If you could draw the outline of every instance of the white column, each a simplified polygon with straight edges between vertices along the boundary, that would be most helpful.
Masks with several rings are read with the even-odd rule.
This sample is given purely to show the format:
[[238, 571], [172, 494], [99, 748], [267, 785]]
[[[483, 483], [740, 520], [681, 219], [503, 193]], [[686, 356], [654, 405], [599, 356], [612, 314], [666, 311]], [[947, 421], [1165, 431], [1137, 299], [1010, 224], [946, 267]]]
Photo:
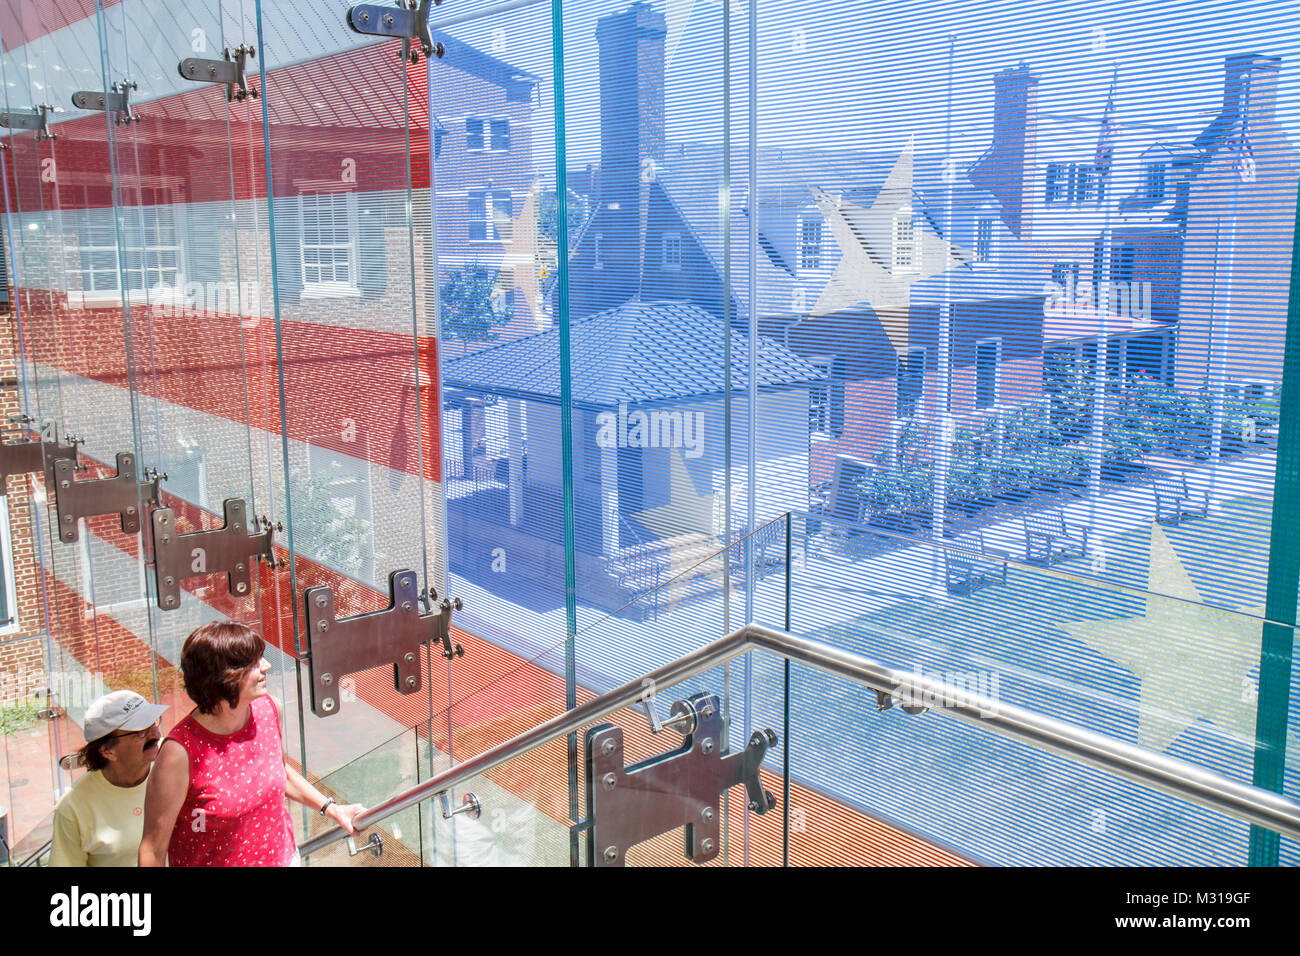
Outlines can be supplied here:
[[602, 529], [602, 551], [605, 558], [612, 558], [616, 556], [619, 544], [618, 499], [618, 475], [617, 448], [611, 444], [607, 447], [600, 447], [600, 482]]
[[510, 523], [512, 527], [518, 526], [522, 513], [523, 457], [523, 400], [508, 399], [507, 405], [508, 451], [509, 472], [508, 477], [508, 492]]

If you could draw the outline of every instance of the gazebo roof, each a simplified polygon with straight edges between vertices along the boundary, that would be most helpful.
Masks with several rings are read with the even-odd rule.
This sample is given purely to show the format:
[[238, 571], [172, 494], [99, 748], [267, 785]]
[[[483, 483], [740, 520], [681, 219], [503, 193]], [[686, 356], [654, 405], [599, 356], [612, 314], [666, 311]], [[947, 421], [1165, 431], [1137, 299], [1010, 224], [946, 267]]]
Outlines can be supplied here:
[[[579, 405], [609, 407], [625, 404], [661, 403], [722, 394], [724, 386], [721, 358], [724, 348], [723, 320], [683, 301], [633, 301], [571, 323], [572, 400]], [[560, 402], [559, 331], [555, 329], [511, 340], [445, 363], [444, 382], [450, 387], [554, 403]], [[775, 342], [759, 337], [757, 360], [757, 388], [768, 391], [811, 385], [825, 380], [825, 373]], [[748, 337], [731, 333], [732, 390], [744, 390], [748, 385]]]

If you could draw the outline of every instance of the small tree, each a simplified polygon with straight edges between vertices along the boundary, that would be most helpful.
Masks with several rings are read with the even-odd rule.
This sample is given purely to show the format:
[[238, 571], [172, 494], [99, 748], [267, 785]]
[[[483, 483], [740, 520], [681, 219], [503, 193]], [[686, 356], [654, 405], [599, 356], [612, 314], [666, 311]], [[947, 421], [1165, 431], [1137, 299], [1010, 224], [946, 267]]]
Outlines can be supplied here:
[[440, 288], [443, 333], [449, 337], [468, 342], [486, 342], [497, 338], [493, 328], [509, 321], [510, 311], [504, 300], [493, 295], [496, 284], [496, 275], [484, 266], [473, 263], [452, 274]]

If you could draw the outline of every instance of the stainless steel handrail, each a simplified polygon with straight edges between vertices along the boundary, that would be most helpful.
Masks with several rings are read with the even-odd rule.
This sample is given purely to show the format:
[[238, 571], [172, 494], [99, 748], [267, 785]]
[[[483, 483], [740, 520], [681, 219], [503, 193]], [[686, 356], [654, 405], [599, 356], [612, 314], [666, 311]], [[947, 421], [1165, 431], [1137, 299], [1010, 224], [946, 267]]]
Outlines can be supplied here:
[[[935, 703], [935, 710], [1188, 801], [1293, 838], [1300, 838], [1300, 802], [1205, 769], [1005, 702], [972, 693], [913, 672], [898, 671], [855, 653], [752, 623], [638, 679], [598, 697], [445, 771], [367, 810], [353, 821], [358, 831], [641, 700], [652, 686], [658, 693], [750, 650], [759, 649], [843, 676], [875, 689], [922, 703]], [[303, 858], [346, 837], [345, 831], [336, 826], [304, 842], [298, 849]]]

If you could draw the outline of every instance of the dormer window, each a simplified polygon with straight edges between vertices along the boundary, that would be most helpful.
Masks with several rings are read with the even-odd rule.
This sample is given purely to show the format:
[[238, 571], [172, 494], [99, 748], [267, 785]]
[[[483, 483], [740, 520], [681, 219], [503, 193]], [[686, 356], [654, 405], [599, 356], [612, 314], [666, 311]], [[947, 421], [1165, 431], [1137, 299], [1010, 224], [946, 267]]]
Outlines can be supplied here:
[[1157, 202], [1164, 199], [1166, 190], [1166, 166], [1162, 163], [1150, 163], [1145, 166], [1145, 174], [1144, 178], [1145, 188], [1145, 198], [1150, 201]]
[[1089, 163], [1052, 163], [1047, 166], [1046, 199], [1047, 203], [1098, 203], [1104, 198], [1104, 179], [1102, 167]]
[[798, 237], [799, 243], [799, 269], [804, 270], [811, 270], [820, 269], [822, 265], [822, 223], [820, 219], [809, 217], [800, 220]]
[[993, 241], [993, 220], [989, 217], [983, 217], [977, 221], [974, 249], [974, 262], [979, 263], [989, 262], [992, 257]]
[[916, 237], [911, 208], [905, 208], [896, 215], [894, 222], [893, 265], [894, 270], [909, 270], [916, 267]]
[[676, 233], [664, 233], [662, 239], [662, 263], [665, 270], [677, 271], [681, 269], [681, 236]]

